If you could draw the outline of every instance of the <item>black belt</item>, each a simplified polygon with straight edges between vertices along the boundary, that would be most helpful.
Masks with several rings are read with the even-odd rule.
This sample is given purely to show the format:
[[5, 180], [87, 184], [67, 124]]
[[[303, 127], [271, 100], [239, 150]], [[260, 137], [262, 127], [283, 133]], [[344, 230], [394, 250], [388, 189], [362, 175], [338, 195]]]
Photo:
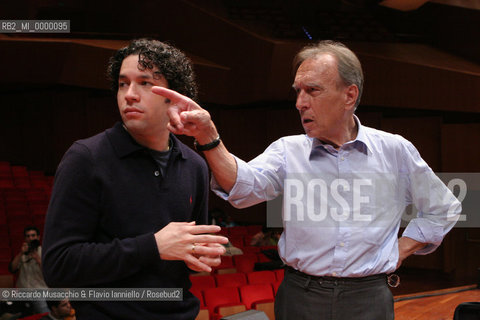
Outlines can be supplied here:
[[315, 276], [304, 273], [293, 268], [289, 266], [286, 266], [286, 271], [297, 275], [307, 279], [312, 280], [324, 282], [347, 283], [357, 283], [367, 281], [378, 280], [382, 279], [386, 280], [387, 276], [385, 273], [368, 276], [362, 277], [344, 277], [322, 276]]

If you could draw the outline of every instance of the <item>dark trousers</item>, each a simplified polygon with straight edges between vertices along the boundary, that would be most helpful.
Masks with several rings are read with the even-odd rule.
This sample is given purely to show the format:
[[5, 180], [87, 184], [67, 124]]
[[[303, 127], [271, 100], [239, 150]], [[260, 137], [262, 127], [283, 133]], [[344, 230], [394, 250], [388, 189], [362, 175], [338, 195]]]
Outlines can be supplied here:
[[310, 276], [287, 267], [284, 279], [277, 292], [275, 303], [275, 316], [276, 320], [359, 320], [394, 320], [393, 296], [387, 284], [385, 275], [380, 275], [361, 278], [339, 278]]

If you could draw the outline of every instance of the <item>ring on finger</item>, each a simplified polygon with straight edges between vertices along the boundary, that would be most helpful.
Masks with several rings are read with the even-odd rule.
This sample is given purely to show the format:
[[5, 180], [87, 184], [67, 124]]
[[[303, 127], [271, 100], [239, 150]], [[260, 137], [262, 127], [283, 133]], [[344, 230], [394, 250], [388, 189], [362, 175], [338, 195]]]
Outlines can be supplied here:
[[192, 253], [195, 253], [195, 248], [196, 246], [194, 242], [192, 245], [191, 251], [192, 249]]

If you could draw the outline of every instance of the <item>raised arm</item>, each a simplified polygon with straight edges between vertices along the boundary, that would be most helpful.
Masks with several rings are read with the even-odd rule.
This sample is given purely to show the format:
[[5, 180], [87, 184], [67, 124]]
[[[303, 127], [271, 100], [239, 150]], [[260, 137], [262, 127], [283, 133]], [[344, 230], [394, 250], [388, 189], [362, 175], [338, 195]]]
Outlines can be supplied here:
[[[219, 138], [218, 132], [211, 118], [210, 114], [191, 99], [171, 90], [161, 87], [153, 87], [152, 92], [157, 94], [163, 96], [170, 101], [170, 106], [168, 110], [168, 114], [170, 118], [170, 122], [168, 125], [169, 130], [175, 134], [181, 134], [191, 136], [195, 138], [199, 146], [205, 146]], [[203, 151], [210, 168], [218, 183], [226, 193], [229, 193], [235, 184], [237, 175], [237, 165], [233, 156], [229, 153], [222, 141], [218, 145], [209, 150]]]

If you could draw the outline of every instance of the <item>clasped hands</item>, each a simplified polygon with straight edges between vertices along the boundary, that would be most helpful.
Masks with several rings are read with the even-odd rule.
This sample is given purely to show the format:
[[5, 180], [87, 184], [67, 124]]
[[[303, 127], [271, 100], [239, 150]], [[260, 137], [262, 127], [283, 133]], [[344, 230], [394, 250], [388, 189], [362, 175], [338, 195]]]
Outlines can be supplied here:
[[221, 245], [229, 243], [226, 237], [210, 234], [220, 232], [220, 227], [215, 225], [195, 225], [195, 222], [170, 222], [167, 226], [155, 233], [155, 238], [157, 246], [161, 259], [166, 260], [183, 260], [189, 268], [195, 271], [202, 271], [211, 272], [211, 267], [218, 266], [221, 261], [220, 256], [225, 253], [225, 248]]
[[[210, 235], [207, 233], [216, 233], [220, 231], [220, 227], [212, 225], [197, 225], [193, 222], [188, 223], [184, 222], [173, 222], [155, 234], [157, 245], [161, 258], [165, 260], [183, 260], [189, 268], [195, 271], [205, 271], [210, 272], [212, 266], [218, 266], [221, 261], [220, 256], [225, 253], [225, 249], [222, 244], [228, 244], [228, 238], [221, 236]], [[181, 134], [195, 137], [200, 144], [206, 144], [217, 138], [218, 134], [209, 113], [191, 99], [172, 90], [162, 87], [154, 86], [151, 91], [166, 98], [166, 102], [170, 104], [167, 110], [170, 121], [168, 124], [168, 128], [172, 133], [180, 135]]]

